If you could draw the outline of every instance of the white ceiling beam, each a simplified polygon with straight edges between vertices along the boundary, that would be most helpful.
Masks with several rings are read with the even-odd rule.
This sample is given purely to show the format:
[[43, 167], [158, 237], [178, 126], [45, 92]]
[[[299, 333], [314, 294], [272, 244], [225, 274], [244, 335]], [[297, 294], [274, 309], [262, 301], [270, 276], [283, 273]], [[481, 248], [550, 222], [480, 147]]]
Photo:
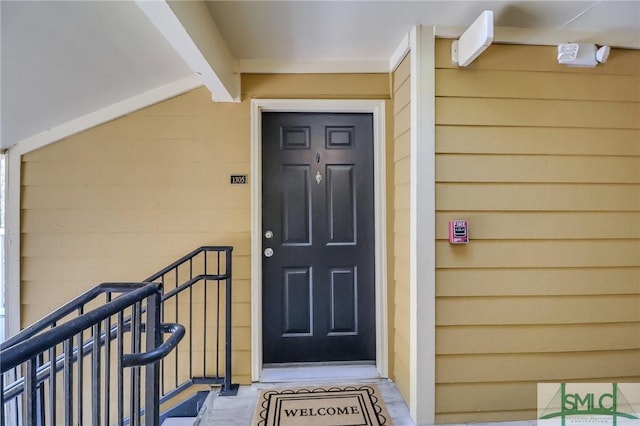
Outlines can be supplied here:
[[168, 1], [162, 0], [156, 1], [136, 0], [137, 5], [174, 48], [193, 71], [200, 76], [202, 82], [211, 92], [214, 101], [229, 102], [240, 102], [240, 74], [238, 68], [238, 62], [232, 55], [210, 13], [204, 1]]

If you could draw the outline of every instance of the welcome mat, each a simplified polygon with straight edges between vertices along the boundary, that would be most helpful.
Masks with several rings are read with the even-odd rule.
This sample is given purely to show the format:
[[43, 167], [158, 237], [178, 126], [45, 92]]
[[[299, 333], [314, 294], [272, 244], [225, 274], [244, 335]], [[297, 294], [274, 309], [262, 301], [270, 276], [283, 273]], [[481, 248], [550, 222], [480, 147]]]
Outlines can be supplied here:
[[260, 395], [254, 416], [252, 426], [390, 426], [394, 425], [380, 395], [379, 389], [374, 385], [350, 385], [342, 386], [263, 390]]

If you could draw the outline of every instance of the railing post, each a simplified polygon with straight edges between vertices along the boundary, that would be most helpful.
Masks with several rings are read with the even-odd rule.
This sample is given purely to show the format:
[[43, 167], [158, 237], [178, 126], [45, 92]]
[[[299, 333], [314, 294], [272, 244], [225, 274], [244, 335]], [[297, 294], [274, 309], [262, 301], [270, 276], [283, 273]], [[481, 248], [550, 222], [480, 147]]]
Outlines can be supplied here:
[[233, 396], [237, 394], [238, 388], [238, 384], [232, 384], [232, 252], [233, 248], [228, 248], [226, 251], [226, 267], [225, 292], [226, 296], [225, 305], [225, 374], [223, 387], [220, 393], [221, 396]]
[[37, 425], [37, 388], [36, 369], [37, 363], [36, 358], [28, 360], [25, 364], [25, 416], [29, 425]]
[[[159, 370], [159, 361], [147, 364], [145, 374], [145, 426], [159, 426], [159, 402], [160, 388], [159, 383], [160, 379]], [[162, 342], [160, 320], [160, 315], [161, 293], [159, 287], [158, 291], [149, 297], [147, 302], [146, 319], [146, 351], [149, 352], [160, 346]]]

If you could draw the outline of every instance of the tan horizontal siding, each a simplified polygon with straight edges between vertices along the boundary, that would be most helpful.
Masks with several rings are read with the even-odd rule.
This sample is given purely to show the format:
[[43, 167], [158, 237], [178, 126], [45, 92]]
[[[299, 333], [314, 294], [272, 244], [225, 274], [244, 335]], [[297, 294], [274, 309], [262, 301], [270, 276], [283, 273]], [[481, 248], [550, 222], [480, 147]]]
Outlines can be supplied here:
[[[408, 259], [401, 258], [397, 258], [396, 261], [397, 267], [394, 272], [394, 276], [397, 281], [408, 282], [410, 275], [410, 263]], [[404, 295], [404, 296], [408, 301], [409, 295], [409, 288], [406, 286], [400, 290]]]
[[410, 236], [410, 224], [408, 220], [409, 214], [408, 209], [401, 211], [402, 215], [402, 220], [396, 220], [394, 223], [394, 233], [397, 237], [401, 235], [407, 238]]
[[[136, 277], [133, 281], [144, 279], [176, 260], [176, 256], [149, 257], [142, 255], [136, 256], [134, 265], [131, 264], [131, 255], [121, 251], [110, 256], [47, 257], [23, 257], [23, 280], [40, 282], [50, 280], [52, 276], [64, 282], [91, 282], [90, 288], [101, 282], [123, 281], [128, 282], [132, 281], [132, 276]], [[234, 278], [243, 279], [249, 279], [249, 269], [245, 270], [240, 268], [250, 267], [250, 260], [248, 256], [234, 256], [233, 260], [234, 268]], [[25, 303], [37, 303], [41, 301], [41, 297], [32, 301], [26, 299]], [[87, 289], [75, 289], [77, 295]], [[140, 268], [146, 268], [147, 272], [140, 272]], [[196, 243], [191, 249], [201, 244]], [[97, 276], [104, 278], [98, 279], [94, 278]], [[183, 249], [184, 254], [188, 253]]]
[[395, 186], [395, 194], [394, 207], [396, 211], [406, 211], [407, 217], [397, 218], [397, 220], [408, 220], [408, 213], [410, 205], [410, 201], [409, 197], [410, 191], [410, 186], [408, 182], [403, 184], [399, 184]]
[[49, 234], [41, 233], [29, 236], [23, 247], [23, 254], [27, 257], [47, 257], [51, 254], [47, 247], [57, 246], [56, 257], [71, 257], [78, 256], [79, 258], [106, 257], [117, 255], [118, 250], [113, 248], [126, 246], [130, 251], [143, 253], [148, 257], [162, 256], [167, 245], [171, 245], [177, 248], [186, 248], [185, 255], [196, 241], [205, 246], [207, 241], [217, 240], [222, 241], [237, 242], [241, 251], [236, 252], [234, 247], [234, 257], [250, 255], [247, 250], [246, 233], [235, 236], [230, 228], [227, 233], [217, 232], [185, 232], [165, 233], [161, 228], [155, 232], [126, 234], [126, 232], [116, 233], [61, 233]]
[[463, 326], [439, 326], [436, 331], [436, 345], [437, 355], [504, 354], [529, 354], [533, 362], [537, 362], [535, 354], [542, 353], [570, 353], [569, 359], [574, 352], [637, 350], [638, 342], [637, 330], [640, 325], [637, 321], [625, 323], [605, 323], [589, 324], [588, 328], [581, 324], [559, 324], [543, 325], [539, 324], [479, 326], [475, 325]]
[[397, 138], [402, 135], [409, 132], [410, 128], [410, 106], [406, 105], [398, 110], [397, 114], [395, 116], [394, 134], [394, 138]]
[[482, 297], [474, 297], [438, 298], [436, 302], [436, 325], [469, 325], [532, 324], [588, 324], [601, 323], [640, 322], [640, 294], [628, 295], [566, 296]]
[[488, 241], [476, 241], [464, 248], [453, 247], [446, 241], [436, 241], [436, 249], [439, 255], [436, 261], [436, 268], [503, 268], [518, 267], [522, 268], [533, 267], [547, 268], [552, 267], [633, 267], [638, 265], [638, 253], [640, 253], [640, 238], [631, 240], [588, 240], [584, 241], [568, 240]]
[[[536, 398], [536, 383], [479, 383], [457, 384], [441, 384], [436, 390], [436, 413], [453, 413], [460, 412], [465, 413], [491, 411], [534, 410], [536, 407], [528, 407], [526, 402]], [[492, 407], [488, 411], [486, 407]]]
[[[396, 69], [393, 73], [393, 85], [394, 101], [397, 97], [400, 86], [408, 82], [410, 78], [411, 64], [409, 56], [406, 56], [400, 63]], [[404, 99], [409, 99], [405, 97]]]
[[[598, 381], [612, 377], [619, 377], [627, 375], [635, 376], [640, 374], [640, 350], [634, 350], [611, 351], [612, 350], [583, 352], [520, 354], [498, 354], [448, 355], [439, 357], [436, 375], [440, 383], [484, 383], [492, 381], [507, 382], [536, 381], [571, 381], [583, 379], [585, 371], [597, 366], [597, 370], [590, 378]], [[475, 367], [471, 370], [465, 368], [471, 361]]]
[[[527, 420], [536, 418], [537, 411], [532, 409], [533, 410], [514, 410], [492, 411], [477, 411], [469, 412], [436, 414], [436, 424], [451, 424], [463, 422], [471, 418], [477, 419], [476, 421], [481, 423], [486, 422], [491, 422]], [[459, 396], [464, 397], [464, 395]]]
[[[47, 146], [47, 151], [35, 150], [23, 159], [25, 167], [30, 167], [32, 163], [39, 163], [45, 167], [56, 167], [49, 162], [66, 164], [81, 169], [87, 164], [77, 164], [72, 160], [76, 156], [86, 158], [88, 163], [105, 164], [103, 163], [169, 164], [176, 161], [188, 163], [202, 163], [205, 158], [221, 167], [228, 163], [245, 162], [250, 154], [250, 148], [244, 144], [238, 144], [232, 149], [212, 146], [211, 142], [204, 133], [215, 125], [211, 123], [203, 124], [201, 120], [193, 124], [203, 126], [202, 135], [189, 140], [189, 149], [184, 151], [184, 137], [169, 138], [155, 137], [145, 134], [135, 137], [135, 130], [138, 125], [137, 115], [129, 115], [99, 127], [93, 128], [67, 139], [63, 142]], [[230, 132], [235, 138], [240, 129], [233, 127], [235, 121], [223, 114], [222, 118], [229, 119], [224, 130]], [[27, 184], [38, 177], [29, 172], [24, 175]], [[100, 144], [100, 149], [95, 148], [100, 141], [108, 141], [108, 144]], [[164, 123], [165, 116], [157, 116], [163, 118], [155, 120]], [[53, 177], [62, 180], [65, 176]], [[128, 155], [122, 156], [124, 150]], [[131, 124], [124, 125], [121, 121]]]
[[249, 208], [250, 204], [246, 188], [226, 187], [226, 183], [221, 185], [215, 197], [210, 196], [211, 192], [215, 187], [208, 185], [191, 186], [187, 185], [146, 185], [133, 183], [129, 185], [57, 186], [24, 186], [23, 208], [28, 209], [48, 208], [61, 209], [71, 205], [81, 209], [109, 209], [115, 205], [126, 206], [133, 209], [152, 208], [162, 208], [168, 206], [179, 209], [200, 209], [204, 208], [215, 209], [220, 205], [222, 199], [226, 208]]
[[441, 211], [451, 210], [466, 211], [631, 211], [635, 212], [640, 211], [640, 198], [638, 194], [640, 190], [640, 185], [636, 184], [615, 185], [611, 184], [553, 184], [549, 185], [533, 183], [489, 183], [478, 185], [471, 183], [442, 183], [437, 185], [436, 192], [436, 203]]
[[394, 162], [410, 156], [410, 131], [407, 130], [396, 138], [394, 142]]
[[410, 183], [410, 157], [406, 157], [396, 162], [394, 179], [397, 184], [403, 184]]
[[[393, 112], [394, 116], [398, 115], [400, 111], [408, 108], [410, 104], [410, 94], [411, 96], [410, 87], [410, 79], [406, 78], [405, 80], [401, 82], [397, 89], [394, 92], [394, 105]], [[409, 123], [396, 123], [400, 125]]]
[[[533, 420], [536, 416], [536, 383], [543, 381], [629, 381], [640, 376], [640, 54], [614, 49], [616, 65], [588, 70], [569, 69], [555, 63], [555, 47], [493, 45], [465, 70], [451, 66], [447, 57], [451, 41], [437, 40], [436, 57], [436, 354], [436, 421], [457, 423], [510, 420]], [[448, 244], [448, 221], [467, 218], [471, 243], [463, 247]]]
[[640, 286], [640, 266], [626, 267], [568, 268], [544, 268], [537, 265], [527, 268], [469, 268], [463, 269], [457, 268], [445, 269], [441, 268], [436, 271], [436, 279], [438, 283], [436, 296], [446, 297], [503, 296], [537, 296], [554, 295], [577, 296], [582, 295], [637, 294]]
[[[394, 239], [395, 252], [396, 264], [401, 262], [403, 263], [408, 262], [409, 257], [410, 259], [409, 235], [397, 234]], [[408, 221], [408, 217], [399, 216], [397, 219], [399, 221]]]
[[[517, 183], [521, 182], [548, 183], [640, 183], [640, 157], [594, 156], [582, 156], [508, 155], [440, 154], [436, 161], [436, 182], [506, 182]], [[485, 170], [480, 177], [477, 170]]]
[[394, 188], [393, 209], [394, 221], [393, 225], [394, 237], [393, 247], [394, 291], [393, 328], [394, 338], [393, 352], [394, 362], [392, 369], [392, 374], [406, 402], [410, 400], [411, 361], [410, 356], [410, 319], [409, 315], [410, 297], [409, 259], [410, 255], [410, 226], [409, 222], [411, 155], [410, 148], [411, 124], [411, 98], [410, 59], [407, 55], [393, 74], [393, 89], [394, 107], [393, 112], [394, 122], [393, 157], [394, 169], [393, 184]]
[[[128, 233], [139, 234], [160, 232], [169, 234], [174, 233], [193, 233], [197, 232], [218, 233], [225, 239], [233, 238], [238, 245], [234, 247], [234, 255], [240, 250], [246, 252], [248, 248], [248, 242], [243, 238], [238, 238], [236, 232], [246, 232], [246, 225], [250, 220], [250, 213], [243, 208], [222, 208], [216, 211], [216, 220], [212, 220], [210, 210], [201, 208], [184, 210], [174, 209], [158, 209], [148, 208], [130, 209], [115, 216], [113, 208], [101, 209], [70, 209], [66, 208], [50, 209], [31, 209], [25, 211], [22, 220], [23, 232], [28, 233], [56, 234], [63, 233]], [[154, 215], [158, 220], [148, 221], [149, 215]]]
[[436, 151], [440, 154], [448, 153], [473, 154], [502, 154], [515, 155], [534, 154], [547, 156], [558, 155], [565, 155], [640, 156], [640, 130], [618, 129], [549, 128], [524, 126], [520, 127], [470, 126], [449, 126], [441, 125], [436, 128]]
[[206, 157], [196, 161], [183, 161], [184, 167], [173, 167], [179, 159], [168, 160], [163, 162], [146, 160], [139, 163], [97, 162], [77, 164], [62, 161], [54, 162], [26, 162], [24, 166], [25, 180], [21, 183], [26, 186], [96, 186], [125, 185], [132, 182], [142, 185], [180, 186], [181, 185], [194, 186], [218, 184], [223, 185], [228, 183], [230, 174], [249, 174], [249, 165], [245, 162], [217, 162], [204, 161]]
[[640, 98], [640, 75], [625, 76], [600, 74], [585, 74], [514, 71], [475, 71], [463, 79], [458, 78], [458, 69], [439, 69], [435, 71], [438, 82], [436, 88], [436, 97], [463, 97], [568, 100], [583, 100], [633, 102]]
[[640, 103], [559, 100], [516, 99], [474, 98], [436, 98], [436, 125], [474, 125], [507, 126], [558, 127], [629, 129], [640, 129]]

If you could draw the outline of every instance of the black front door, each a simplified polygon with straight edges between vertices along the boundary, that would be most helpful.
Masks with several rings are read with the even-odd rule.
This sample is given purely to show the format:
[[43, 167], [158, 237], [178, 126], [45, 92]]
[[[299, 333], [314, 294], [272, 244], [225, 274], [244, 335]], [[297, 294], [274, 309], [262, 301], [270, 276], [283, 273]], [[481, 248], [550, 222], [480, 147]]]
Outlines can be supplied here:
[[375, 360], [374, 213], [373, 164], [373, 114], [285, 113], [266, 113], [262, 113], [263, 227], [263, 363], [272, 363]]

